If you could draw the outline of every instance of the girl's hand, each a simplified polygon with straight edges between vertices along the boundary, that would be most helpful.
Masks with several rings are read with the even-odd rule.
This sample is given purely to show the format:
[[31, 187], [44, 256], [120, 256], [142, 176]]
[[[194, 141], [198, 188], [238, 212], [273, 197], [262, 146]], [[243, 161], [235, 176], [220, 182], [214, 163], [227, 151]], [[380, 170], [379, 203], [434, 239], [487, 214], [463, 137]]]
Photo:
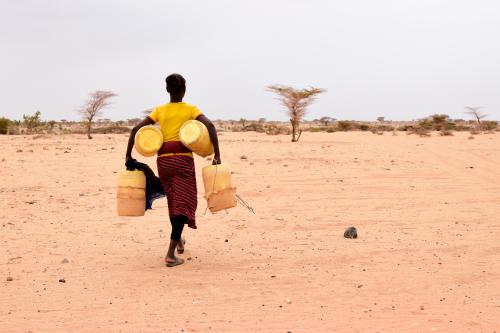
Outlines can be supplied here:
[[220, 156], [214, 156], [212, 163], [212, 165], [221, 164], [221, 161]]
[[136, 160], [131, 157], [126, 157], [125, 165], [127, 169], [127, 170], [131, 171], [135, 169], [135, 165], [137, 162]]

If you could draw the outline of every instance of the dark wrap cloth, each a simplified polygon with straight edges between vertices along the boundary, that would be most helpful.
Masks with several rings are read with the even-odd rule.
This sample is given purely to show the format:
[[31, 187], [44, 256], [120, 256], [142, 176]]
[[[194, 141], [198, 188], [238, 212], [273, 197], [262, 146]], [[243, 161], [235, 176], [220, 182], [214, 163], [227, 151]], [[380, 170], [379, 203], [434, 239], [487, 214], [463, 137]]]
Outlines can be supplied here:
[[138, 170], [142, 171], [145, 175], [146, 179], [146, 209], [152, 209], [152, 202], [157, 199], [165, 196], [164, 188], [159, 178], [154, 173], [154, 172], [147, 164], [141, 163], [134, 159], [132, 159], [126, 162], [126, 167], [128, 171]]

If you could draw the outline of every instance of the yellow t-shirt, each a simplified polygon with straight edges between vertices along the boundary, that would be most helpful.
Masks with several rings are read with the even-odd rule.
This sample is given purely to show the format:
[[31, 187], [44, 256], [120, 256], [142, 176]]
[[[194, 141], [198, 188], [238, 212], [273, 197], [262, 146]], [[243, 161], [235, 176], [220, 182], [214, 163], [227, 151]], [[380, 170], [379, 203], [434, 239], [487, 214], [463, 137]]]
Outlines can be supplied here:
[[[195, 106], [184, 102], [180, 102], [176, 103], [168, 103], [164, 105], [156, 107], [149, 115], [152, 120], [160, 124], [160, 128], [163, 135], [163, 142], [172, 141], [180, 141], [179, 132], [182, 125], [187, 121], [196, 119], [196, 118], [203, 113]], [[183, 155], [193, 156], [191, 153], [179, 153]], [[171, 154], [164, 154], [160, 156], [169, 155], [173, 155]]]

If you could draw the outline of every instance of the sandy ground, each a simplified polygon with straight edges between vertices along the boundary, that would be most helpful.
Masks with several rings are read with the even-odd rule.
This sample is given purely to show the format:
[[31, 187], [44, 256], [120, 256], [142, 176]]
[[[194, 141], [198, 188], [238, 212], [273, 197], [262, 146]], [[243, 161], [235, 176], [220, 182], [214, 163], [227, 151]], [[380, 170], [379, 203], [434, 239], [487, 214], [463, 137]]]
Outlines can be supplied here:
[[[186, 265], [166, 269], [163, 261], [170, 230], [165, 199], [155, 202], [155, 209], [139, 219], [116, 216], [116, 172], [122, 168], [127, 135], [96, 135], [93, 141], [81, 136], [0, 136], [0, 245], [0, 332], [389, 332], [500, 332], [500, 134], [478, 135], [471, 141], [467, 132], [448, 137], [421, 138], [417, 136], [362, 133], [304, 133], [299, 143], [291, 143], [288, 136], [269, 136], [253, 133], [221, 133], [222, 160], [231, 167], [238, 192], [257, 211], [255, 216], [241, 206], [215, 215], [205, 211], [200, 169], [209, 162], [197, 157], [199, 195], [198, 230], [187, 230]], [[353, 240], [342, 238], [345, 227], [357, 226], [360, 238]]]

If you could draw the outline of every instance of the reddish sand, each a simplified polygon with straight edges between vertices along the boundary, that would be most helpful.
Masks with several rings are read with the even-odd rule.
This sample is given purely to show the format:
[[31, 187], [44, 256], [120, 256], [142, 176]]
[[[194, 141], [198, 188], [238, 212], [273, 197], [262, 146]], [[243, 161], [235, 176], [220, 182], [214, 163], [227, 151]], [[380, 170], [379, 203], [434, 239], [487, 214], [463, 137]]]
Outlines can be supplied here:
[[[187, 229], [186, 264], [173, 268], [165, 268], [163, 261], [170, 230], [165, 199], [155, 202], [155, 209], [139, 219], [115, 216], [116, 172], [122, 167], [127, 135], [96, 135], [92, 141], [82, 136], [0, 136], [0, 216], [1, 220], [0, 285], [0, 332], [427, 332], [500, 332], [500, 134], [479, 135], [470, 141], [468, 133], [458, 133], [454, 136], [422, 138], [403, 134], [339, 133], [304, 133], [299, 143], [291, 143], [288, 136], [270, 136], [252, 133], [221, 133], [222, 160], [230, 166], [239, 194], [257, 211], [255, 216], [241, 206], [213, 215], [205, 210], [200, 168], [209, 162], [197, 157], [199, 195], [198, 230]], [[357, 226], [360, 238], [354, 240], [342, 238], [345, 227]]]

